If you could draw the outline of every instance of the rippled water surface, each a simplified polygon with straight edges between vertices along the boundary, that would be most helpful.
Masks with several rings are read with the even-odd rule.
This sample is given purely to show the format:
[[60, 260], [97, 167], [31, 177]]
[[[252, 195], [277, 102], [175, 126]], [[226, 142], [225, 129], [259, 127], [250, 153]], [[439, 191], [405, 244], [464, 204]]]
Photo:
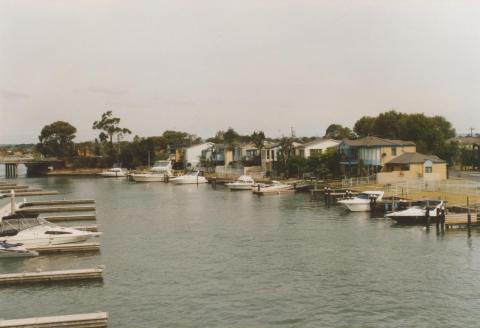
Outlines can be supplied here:
[[13, 287], [0, 287], [0, 319], [102, 311], [109, 311], [110, 327], [478, 327], [480, 320], [480, 236], [475, 230], [469, 240], [464, 231], [436, 235], [434, 228], [429, 234], [421, 227], [396, 227], [388, 220], [371, 218], [365, 213], [347, 213], [338, 207], [325, 208], [321, 201], [313, 201], [308, 194], [257, 197], [248, 192], [230, 192], [220, 187], [215, 191], [209, 186], [176, 186], [161, 183], [137, 184], [118, 179], [70, 178], [45, 178], [19, 179], [18, 182], [60, 191], [62, 195], [43, 198], [94, 198], [97, 202], [97, 220], [103, 234], [101, 252], [96, 254], [42, 256], [38, 258], [0, 261], [0, 273], [10, 272], [93, 267], [99, 264], [107, 266], [104, 283], [76, 283]]

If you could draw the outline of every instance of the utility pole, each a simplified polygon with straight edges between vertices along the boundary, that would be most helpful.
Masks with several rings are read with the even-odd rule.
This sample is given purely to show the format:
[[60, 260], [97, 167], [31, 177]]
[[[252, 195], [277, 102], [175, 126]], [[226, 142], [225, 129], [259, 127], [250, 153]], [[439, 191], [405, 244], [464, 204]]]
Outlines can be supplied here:
[[474, 130], [476, 129], [472, 127], [468, 129], [470, 130], [470, 136], [473, 137], [473, 130]]

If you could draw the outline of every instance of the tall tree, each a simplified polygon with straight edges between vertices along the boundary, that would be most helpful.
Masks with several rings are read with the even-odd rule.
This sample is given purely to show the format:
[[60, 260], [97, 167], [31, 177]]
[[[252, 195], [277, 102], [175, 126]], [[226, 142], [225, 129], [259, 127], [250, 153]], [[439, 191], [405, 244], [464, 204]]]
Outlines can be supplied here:
[[100, 141], [105, 142], [109, 142], [112, 146], [113, 144], [114, 137], [116, 137], [118, 143], [122, 139], [125, 134], [131, 134], [130, 130], [126, 128], [122, 128], [119, 126], [121, 118], [114, 117], [112, 111], [108, 111], [102, 114], [101, 120], [94, 122], [92, 128], [98, 130], [103, 131], [99, 135]]
[[36, 150], [45, 156], [51, 156], [63, 159], [74, 155], [74, 144], [73, 140], [77, 131], [77, 129], [68, 122], [60, 121], [56, 121], [42, 128], [39, 138], [40, 143], [37, 145]]
[[258, 131], [254, 131], [250, 137], [250, 139], [254, 146], [260, 151], [264, 147], [264, 143], [266, 138], [264, 132], [260, 130]]
[[345, 139], [353, 139], [356, 137], [354, 133], [347, 127], [345, 127], [339, 124], [331, 124], [327, 129], [324, 137], [329, 138], [340, 140]]
[[374, 133], [374, 127], [376, 119], [376, 118], [368, 116], [364, 116], [358, 120], [355, 124], [353, 130], [359, 137], [363, 137], [373, 135]]

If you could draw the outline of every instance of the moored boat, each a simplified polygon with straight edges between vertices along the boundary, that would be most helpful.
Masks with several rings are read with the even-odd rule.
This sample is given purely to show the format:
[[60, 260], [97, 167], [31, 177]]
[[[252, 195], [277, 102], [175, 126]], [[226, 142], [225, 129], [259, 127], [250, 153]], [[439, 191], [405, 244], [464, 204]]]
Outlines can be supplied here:
[[441, 200], [425, 200], [414, 203], [414, 205], [404, 210], [390, 213], [385, 216], [391, 218], [399, 224], [407, 225], [422, 224], [427, 223], [427, 219], [428, 217], [433, 220], [436, 220], [440, 211], [444, 206], [444, 202]]
[[199, 184], [208, 183], [207, 179], [202, 175], [200, 171], [192, 171], [190, 172], [189, 172], [184, 175], [173, 178], [170, 181], [175, 184]]
[[252, 187], [254, 187], [255, 183], [254, 179], [252, 177], [245, 175], [241, 175], [235, 182], [227, 183], [224, 185], [231, 190], [252, 190]]
[[153, 167], [149, 169], [147, 173], [134, 173], [129, 176], [136, 182], [167, 182], [169, 179], [174, 177], [172, 170], [172, 166], [171, 161], [166, 160], [164, 161], [156, 161]]
[[107, 170], [105, 170], [99, 173], [102, 177], [126, 177], [128, 174], [128, 170], [123, 168], [115, 167], [114, 167]]
[[29, 250], [24, 247], [22, 243], [17, 243], [13, 244], [9, 243], [4, 240], [5, 241], [0, 241], [0, 258], [7, 258], [30, 257], [34, 257], [39, 255], [40, 254], [36, 251]]
[[278, 181], [272, 181], [272, 184], [258, 184], [252, 188], [252, 191], [256, 194], [262, 195], [265, 194], [278, 194], [283, 193], [294, 192], [295, 190], [293, 185], [289, 184], [282, 183]]
[[383, 191], [365, 191], [352, 198], [340, 200], [339, 199], [338, 203], [344, 205], [349, 211], [356, 212], [367, 212], [371, 210], [371, 203], [375, 201], [381, 201], [383, 197], [384, 193]]

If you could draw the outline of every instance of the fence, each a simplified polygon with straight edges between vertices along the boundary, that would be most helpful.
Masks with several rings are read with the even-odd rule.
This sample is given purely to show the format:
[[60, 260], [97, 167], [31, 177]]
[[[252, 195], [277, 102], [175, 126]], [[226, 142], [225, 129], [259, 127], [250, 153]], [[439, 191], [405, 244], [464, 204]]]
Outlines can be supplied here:
[[354, 186], [359, 185], [375, 184], [376, 182], [376, 176], [374, 175], [370, 175], [372, 176], [362, 177], [350, 178], [346, 178], [342, 180], [342, 188], [350, 188]]
[[418, 179], [420, 180], [400, 183], [392, 184], [386, 186], [386, 191], [398, 193], [402, 193], [407, 194], [413, 192], [431, 191], [438, 192], [453, 193], [457, 193], [480, 194], [480, 184], [479, 182], [464, 180], [454, 180], [432, 181], [425, 181], [422, 179]]

